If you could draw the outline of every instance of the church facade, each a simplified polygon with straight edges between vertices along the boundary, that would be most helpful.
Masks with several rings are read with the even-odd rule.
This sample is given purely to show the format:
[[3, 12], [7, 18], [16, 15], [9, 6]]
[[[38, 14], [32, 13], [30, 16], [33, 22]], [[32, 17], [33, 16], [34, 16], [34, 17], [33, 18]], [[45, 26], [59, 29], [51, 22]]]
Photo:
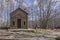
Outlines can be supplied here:
[[13, 29], [25, 29], [29, 27], [27, 27], [28, 25], [28, 13], [21, 9], [22, 8], [17, 8], [16, 10], [10, 13], [10, 28]]

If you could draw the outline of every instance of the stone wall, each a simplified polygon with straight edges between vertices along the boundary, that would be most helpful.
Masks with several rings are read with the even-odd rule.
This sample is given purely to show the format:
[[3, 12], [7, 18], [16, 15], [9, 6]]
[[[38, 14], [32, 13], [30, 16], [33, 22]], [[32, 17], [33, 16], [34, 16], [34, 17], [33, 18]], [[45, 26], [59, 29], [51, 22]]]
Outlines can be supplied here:
[[[23, 28], [27, 28], [28, 23], [27, 20], [28, 22], [28, 17], [27, 13], [26, 13], [23, 11], [19, 9], [16, 10], [10, 14], [10, 18], [11, 22], [10, 20], [11, 26], [10, 28], [17, 28], [17, 19], [21, 19], [21, 27]], [[13, 22], [14, 20], [15, 24], [14, 26], [12, 22]], [[24, 24], [25, 21], [25, 26]]]

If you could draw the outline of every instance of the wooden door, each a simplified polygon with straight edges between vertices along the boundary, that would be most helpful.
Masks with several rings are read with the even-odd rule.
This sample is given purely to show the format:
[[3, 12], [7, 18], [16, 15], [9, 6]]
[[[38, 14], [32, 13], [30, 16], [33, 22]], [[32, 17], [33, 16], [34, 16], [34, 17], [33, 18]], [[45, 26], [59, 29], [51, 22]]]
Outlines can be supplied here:
[[17, 28], [21, 28], [21, 19], [17, 19]]

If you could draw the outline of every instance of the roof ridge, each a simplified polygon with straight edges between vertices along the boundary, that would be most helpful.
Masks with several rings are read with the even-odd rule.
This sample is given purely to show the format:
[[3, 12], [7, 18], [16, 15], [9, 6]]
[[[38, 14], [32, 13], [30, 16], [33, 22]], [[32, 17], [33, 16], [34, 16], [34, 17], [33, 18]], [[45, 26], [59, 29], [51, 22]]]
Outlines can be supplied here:
[[21, 8], [17, 7], [19, 8], [17, 8], [10, 13], [12, 13], [17, 10], [19, 9], [26, 13], [27, 15], [28, 13], [26, 11]]

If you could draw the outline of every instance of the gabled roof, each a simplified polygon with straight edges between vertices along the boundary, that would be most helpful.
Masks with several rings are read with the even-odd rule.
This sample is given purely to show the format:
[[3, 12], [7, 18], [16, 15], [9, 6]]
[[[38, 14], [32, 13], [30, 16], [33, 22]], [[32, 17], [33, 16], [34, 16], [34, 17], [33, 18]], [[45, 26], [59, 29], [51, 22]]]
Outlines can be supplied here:
[[12, 12], [10, 13], [16, 12], [14, 11], [20, 10], [26, 13], [27, 15], [28, 13], [27, 12], [20, 8], [18, 8]]

